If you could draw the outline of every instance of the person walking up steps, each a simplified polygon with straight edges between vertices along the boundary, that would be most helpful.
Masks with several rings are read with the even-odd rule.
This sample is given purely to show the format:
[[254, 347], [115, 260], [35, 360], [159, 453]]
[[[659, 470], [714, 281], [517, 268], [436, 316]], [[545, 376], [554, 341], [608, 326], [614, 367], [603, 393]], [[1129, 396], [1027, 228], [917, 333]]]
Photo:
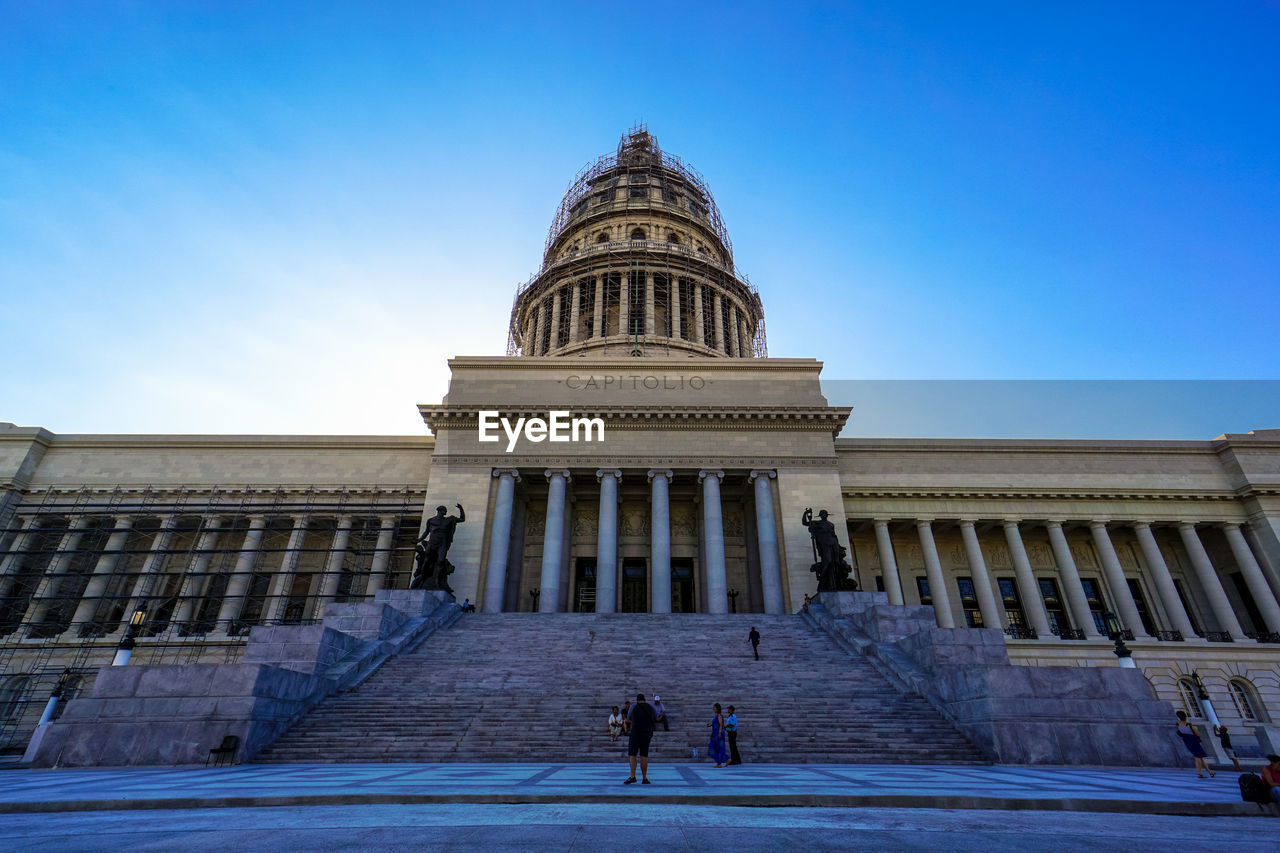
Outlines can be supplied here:
[[756, 661], [760, 660], [758, 649], [761, 639], [761, 635], [753, 625], [749, 634], [749, 640], [752, 646]]
[[650, 784], [647, 774], [649, 745], [656, 725], [656, 716], [652, 707], [647, 703], [643, 694], [638, 694], [636, 700], [630, 711], [630, 722], [628, 748], [630, 775], [623, 784], [632, 784], [636, 782], [636, 767], [638, 758], [643, 784]]

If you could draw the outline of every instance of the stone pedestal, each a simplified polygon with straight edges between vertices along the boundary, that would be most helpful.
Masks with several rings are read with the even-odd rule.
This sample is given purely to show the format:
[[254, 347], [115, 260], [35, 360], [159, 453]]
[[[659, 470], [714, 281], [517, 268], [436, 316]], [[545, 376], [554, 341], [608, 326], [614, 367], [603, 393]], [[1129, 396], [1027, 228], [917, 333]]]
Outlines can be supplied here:
[[427, 616], [444, 603], [454, 602], [454, 598], [442, 590], [382, 589], [375, 594], [375, 602], [387, 604], [410, 617]]

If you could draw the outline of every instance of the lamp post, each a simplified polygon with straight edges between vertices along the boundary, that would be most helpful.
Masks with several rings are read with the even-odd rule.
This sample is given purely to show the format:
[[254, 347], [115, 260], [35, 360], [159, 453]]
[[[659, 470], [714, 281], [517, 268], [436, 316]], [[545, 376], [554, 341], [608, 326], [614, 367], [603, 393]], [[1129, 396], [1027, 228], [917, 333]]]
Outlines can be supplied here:
[[117, 648], [113, 661], [111, 666], [123, 666], [129, 663], [135, 643], [135, 639], [146, 617], [146, 609], [138, 608], [131, 617], [129, 625]]
[[1215, 728], [1220, 727], [1220, 723], [1206, 687], [1197, 672], [1193, 670], [1191, 674], [1191, 679], [1197, 693], [1197, 696], [1202, 706], [1205, 716]]
[[1103, 615], [1109, 638], [1115, 643], [1114, 653], [1117, 657], [1121, 668], [1137, 668], [1132, 659], [1132, 651], [1124, 644], [1123, 629], [1119, 620], [1115, 613], [1107, 610]]
[[727, 594], [730, 600], [731, 612], [732, 613], [736, 614], [736, 600], [740, 593], [735, 589], [730, 589]]
[[531, 607], [531, 612], [538, 612], [538, 602], [540, 595], [540, 588], [530, 589], [529, 594], [532, 600]]
[[55, 710], [66, 690], [73, 675], [72, 669], [68, 667], [61, 673], [48, 701], [37, 726], [43, 725], [51, 721]]

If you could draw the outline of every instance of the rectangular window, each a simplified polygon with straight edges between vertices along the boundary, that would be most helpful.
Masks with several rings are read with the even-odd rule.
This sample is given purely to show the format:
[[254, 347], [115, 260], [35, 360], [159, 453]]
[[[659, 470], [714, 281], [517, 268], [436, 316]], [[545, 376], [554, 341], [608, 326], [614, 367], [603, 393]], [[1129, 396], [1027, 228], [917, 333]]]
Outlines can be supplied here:
[[703, 312], [703, 344], [709, 347], [714, 347], [714, 299], [710, 288], [704, 286], [701, 290], [701, 301]]
[[638, 337], [645, 335], [645, 316], [646, 310], [645, 287], [645, 271], [640, 270], [628, 272], [628, 336]]
[[621, 273], [606, 273], [604, 277], [604, 294], [603, 315], [601, 335], [606, 336], [619, 333], [622, 327], [619, 314], [622, 296], [622, 284]]
[[971, 628], [985, 627], [976, 595], [976, 591], [972, 577], [959, 577], [956, 581], [967, 626]]
[[1254, 598], [1241, 572], [1234, 572], [1230, 576], [1234, 588], [1241, 601], [1247, 616], [1252, 625], [1252, 632], [1263, 632], [1267, 630], [1266, 625], [1257, 606]]
[[927, 577], [921, 576], [916, 577], [916, 583], [921, 605], [932, 605], [932, 598]]
[[1174, 579], [1174, 586], [1184, 610], [1193, 629], [1198, 636], [1204, 635], [1196, 616], [1196, 612], [1192, 608], [1184, 587], [1183, 581], [1179, 579]]
[[1155, 635], [1158, 629], [1155, 623], [1142, 590], [1139, 580], [1134, 578], [1126, 578], [1127, 584], [1137, 610], [1144, 629], [1148, 634]]
[[1045, 607], [1051, 631], [1055, 636], [1061, 636], [1064, 630], [1071, 631], [1071, 625], [1064, 608], [1056, 581], [1052, 578], [1038, 578], [1038, 585]]
[[628, 188], [629, 192], [629, 198], [634, 199], [642, 199], [648, 197], [648, 188], [643, 186], [631, 186]]
[[1081, 578], [1081, 584], [1097, 631], [1105, 636], [1108, 632], [1105, 617], [1106, 606], [1100, 590], [1100, 586], [1097, 580], [1093, 578]]
[[1001, 577], [997, 579], [1008, 621], [1009, 626], [1020, 628], [1026, 627], [1024, 615], [1015, 579], [1011, 577]]
[[885, 584], [883, 575], [876, 575], [876, 592], [885, 592]]
[[579, 340], [588, 340], [593, 336], [594, 326], [595, 278], [588, 277], [580, 280], [579, 285]]
[[681, 339], [688, 341], [694, 340], [696, 316], [695, 301], [696, 292], [694, 282], [687, 278], [679, 278], [677, 288], [678, 292]]

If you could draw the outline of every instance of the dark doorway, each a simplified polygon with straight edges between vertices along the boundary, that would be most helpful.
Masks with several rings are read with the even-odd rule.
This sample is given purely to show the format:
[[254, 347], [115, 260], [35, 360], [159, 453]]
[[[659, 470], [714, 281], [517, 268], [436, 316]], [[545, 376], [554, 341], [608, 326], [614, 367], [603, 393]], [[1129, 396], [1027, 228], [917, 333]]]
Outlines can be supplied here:
[[573, 595], [573, 612], [594, 612], [596, 607], [597, 571], [596, 559], [582, 557], [576, 559], [575, 585]]
[[672, 559], [671, 564], [671, 591], [672, 595], [671, 608], [673, 613], [686, 613], [695, 612], [693, 564], [691, 559]]
[[622, 603], [621, 612], [647, 612], [647, 578], [646, 561], [642, 559], [626, 559], [623, 564]]

